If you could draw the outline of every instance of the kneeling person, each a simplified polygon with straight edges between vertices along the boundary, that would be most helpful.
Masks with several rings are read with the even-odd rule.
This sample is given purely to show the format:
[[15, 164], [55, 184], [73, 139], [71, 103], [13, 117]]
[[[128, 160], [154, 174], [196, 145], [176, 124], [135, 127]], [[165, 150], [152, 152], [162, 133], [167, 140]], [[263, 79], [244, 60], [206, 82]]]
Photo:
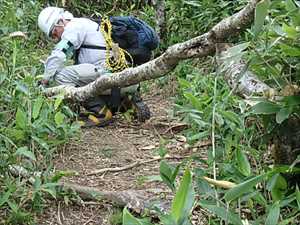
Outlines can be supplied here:
[[[56, 45], [51, 54], [47, 59], [45, 63], [45, 70], [42, 84], [47, 85], [54, 82], [54, 85], [69, 85], [77, 87], [83, 86], [95, 80], [100, 76], [109, 73], [106, 64], [106, 42], [103, 35], [99, 29], [99, 24], [87, 18], [74, 18], [72, 14], [61, 8], [53, 7], [46, 7], [40, 14], [38, 18], [38, 26], [44, 33], [56, 43]], [[127, 88], [123, 88], [119, 91], [110, 90], [102, 95], [94, 97], [85, 102], [83, 105], [89, 112], [93, 112], [94, 116], [92, 120], [93, 124], [98, 125], [104, 124], [99, 119], [103, 117], [105, 123], [111, 119], [112, 112], [117, 111], [120, 106], [120, 98], [126, 99], [128, 92], [134, 95], [137, 93], [138, 85], [134, 85]], [[133, 97], [129, 103], [137, 107], [145, 107], [140, 98]], [[69, 66], [64, 65], [67, 59], [72, 57], [75, 58], [75, 65]], [[139, 120], [144, 120], [150, 117], [149, 108], [144, 117]], [[81, 46], [104, 46], [101, 48], [81, 48]]]

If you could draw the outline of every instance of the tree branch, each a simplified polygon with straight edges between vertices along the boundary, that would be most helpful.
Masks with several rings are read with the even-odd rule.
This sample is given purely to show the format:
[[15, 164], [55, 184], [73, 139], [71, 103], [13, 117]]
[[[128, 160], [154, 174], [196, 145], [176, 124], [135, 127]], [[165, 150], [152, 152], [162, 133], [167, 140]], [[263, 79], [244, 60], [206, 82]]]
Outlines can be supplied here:
[[[103, 201], [107, 201], [117, 205], [120, 207], [127, 207], [133, 210], [138, 213], [142, 212], [146, 209], [151, 209], [151, 201], [154, 199], [149, 199], [149, 195], [155, 195], [164, 191], [160, 189], [135, 190], [115, 191], [103, 191], [97, 188], [85, 186], [63, 182], [58, 182], [56, 186], [57, 189], [62, 189], [67, 192], [72, 191], [79, 195], [79, 197], [83, 200]], [[41, 172], [36, 172], [32, 174], [28, 173], [30, 172], [21, 166], [14, 165], [9, 167], [9, 171], [13, 176], [17, 176], [28, 179], [28, 183], [34, 184], [37, 177], [41, 176]]]

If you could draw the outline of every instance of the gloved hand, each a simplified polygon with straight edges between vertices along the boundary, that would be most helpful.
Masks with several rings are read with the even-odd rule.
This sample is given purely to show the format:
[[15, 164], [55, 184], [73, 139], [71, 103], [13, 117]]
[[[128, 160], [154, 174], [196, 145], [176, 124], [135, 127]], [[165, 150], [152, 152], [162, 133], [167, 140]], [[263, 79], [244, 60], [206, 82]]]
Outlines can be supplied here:
[[49, 85], [49, 81], [44, 79], [42, 81], [41, 79], [41, 84], [44, 86], [48, 86]]
[[38, 82], [39, 87], [40, 86], [47, 87], [49, 85], [49, 81], [44, 79], [43, 79], [39, 81]]

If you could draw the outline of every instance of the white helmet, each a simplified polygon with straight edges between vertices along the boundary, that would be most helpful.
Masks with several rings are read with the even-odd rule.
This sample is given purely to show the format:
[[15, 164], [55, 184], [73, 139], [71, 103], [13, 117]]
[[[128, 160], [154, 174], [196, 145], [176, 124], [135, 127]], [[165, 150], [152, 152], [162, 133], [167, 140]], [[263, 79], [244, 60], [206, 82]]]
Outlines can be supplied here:
[[70, 12], [66, 11], [64, 11], [64, 9], [56, 7], [48, 7], [44, 9], [43, 9], [39, 15], [38, 20], [38, 25], [41, 30], [49, 37], [50, 33], [53, 28], [57, 23], [60, 19], [65, 19], [69, 20], [73, 18], [73, 16]]

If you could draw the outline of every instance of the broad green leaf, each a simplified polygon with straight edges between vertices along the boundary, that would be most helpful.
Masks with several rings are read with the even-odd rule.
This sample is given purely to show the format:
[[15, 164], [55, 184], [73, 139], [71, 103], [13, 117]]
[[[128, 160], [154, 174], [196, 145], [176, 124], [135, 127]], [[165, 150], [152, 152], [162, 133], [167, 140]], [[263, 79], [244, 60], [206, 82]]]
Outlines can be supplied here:
[[0, 207], [6, 203], [7, 203], [8, 200], [11, 195], [12, 194], [10, 190], [8, 190], [8, 191], [4, 193], [2, 192], [0, 195]]
[[293, 202], [296, 201], [296, 197], [293, 193], [292, 195], [287, 196], [280, 201], [279, 204], [280, 202], [280, 207], [284, 208], [285, 207], [289, 205]]
[[201, 177], [198, 177], [197, 182], [197, 188], [198, 192], [201, 196], [205, 195], [210, 196], [214, 196], [215, 193], [213, 189], [208, 183], [208, 182]]
[[55, 116], [55, 123], [59, 126], [63, 124], [65, 119], [65, 115], [61, 112], [60, 111], [56, 113]]
[[[300, 24], [300, 9], [298, 8], [297, 10], [292, 13], [291, 17], [292, 23], [294, 26], [298, 26], [299, 28]], [[300, 4], [299, 2], [298, 4]]]
[[25, 129], [26, 127], [27, 121], [28, 123], [27, 118], [27, 114], [22, 110], [23, 109], [19, 107], [16, 114], [16, 125], [18, 128]]
[[190, 5], [196, 7], [201, 7], [201, 3], [200, 5], [197, 1], [192, 1], [188, 0], [190, 1], [183, 1], [184, 4]]
[[300, 24], [300, 2], [299, 1], [294, 3], [297, 3], [298, 6], [297, 9], [292, 12], [290, 17], [291, 17], [292, 24], [295, 26], [298, 26], [299, 28]]
[[222, 116], [220, 114], [216, 113], [215, 114], [215, 120], [216, 124], [220, 126], [224, 125], [224, 120]]
[[211, 205], [203, 203], [200, 203], [200, 207], [201, 206], [207, 209], [222, 219], [226, 222], [229, 222], [230, 224], [239, 225], [243, 225], [243, 223], [241, 219], [240, 219], [238, 215], [233, 212], [230, 211], [223, 207], [219, 207], [215, 205]]
[[51, 182], [55, 183], [58, 182], [61, 178], [65, 177], [69, 177], [77, 174], [75, 173], [77, 172], [71, 171], [57, 171], [51, 179]]
[[42, 97], [38, 97], [33, 106], [32, 114], [32, 118], [35, 119], [39, 116], [40, 111], [43, 104], [43, 100], [44, 101]]
[[55, 110], [59, 109], [58, 108], [61, 104], [64, 98], [62, 95], [61, 95], [57, 96], [57, 97], [55, 101], [54, 106]]
[[257, 194], [253, 196], [253, 199], [258, 203], [265, 207], [266, 207], [268, 203], [263, 194], [257, 191]]
[[201, 103], [201, 101], [196, 97], [192, 94], [187, 92], [188, 93], [184, 93], [184, 97], [189, 100], [193, 107], [194, 107], [199, 110], [203, 109], [202, 108], [203, 103]]
[[300, 56], [300, 48], [298, 47], [296, 47], [285, 44], [281, 43], [283, 44], [280, 44], [280, 47], [283, 52], [284, 53], [288, 56], [293, 56], [295, 57]]
[[15, 155], [25, 156], [26, 157], [32, 160], [32, 161], [36, 161], [36, 158], [33, 152], [28, 150], [28, 148], [29, 147], [26, 146], [18, 148], [16, 152], [15, 151]]
[[171, 181], [174, 183], [179, 171], [181, 165], [179, 163], [172, 172]]
[[40, 191], [40, 190], [42, 183], [41, 178], [38, 176], [36, 176], [34, 181], [33, 186], [35, 191]]
[[49, 150], [49, 145], [46, 143], [47, 142], [42, 139], [35, 136], [32, 136], [33, 141], [34, 140], [40, 145], [47, 150]]
[[13, 201], [7, 201], [7, 203], [13, 212], [17, 213], [19, 210], [20, 209], [18, 205], [12, 200]]
[[241, 125], [242, 123], [241, 118], [240, 120], [240, 116], [235, 113], [231, 111], [221, 111], [219, 112], [222, 116], [223, 115], [224, 118], [229, 120], [237, 125]]
[[194, 200], [195, 196], [192, 181], [192, 175], [188, 168], [185, 172], [183, 177], [180, 183], [180, 185], [177, 191], [174, 199], [172, 203], [171, 212], [172, 217], [174, 218], [177, 224], [182, 224], [186, 220], [187, 220], [194, 203]]
[[6, 134], [11, 138], [17, 140], [15, 141], [26, 140], [27, 138], [25, 134], [25, 131], [21, 129], [10, 128], [6, 128], [8, 129], [5, 129]]
[[274, 174], [268, 181], [267, 185], [266, 186], [267, 190], [271, 191], [274, 187], [276, 184], [277, 179], [279, 175], [278, 173], [276, 174]]
[[225, 54], [222, 58], [223, 62], [224, 61], [223, 65], [223, 69], [225, 69], [226, 70], [231, 63], [234, 62], [239, 62], [242, 57], [244, 53], [242, 52], [249, 46], [250, 42], [246, 42], [241, 44], [240, 44], [229, 48], [226, 52], [226, 56]]
[[266, 219], [265, 224], [266, 225], [274, 225], [278, 224], [279, 217], [280, 213], [280, 206], [279, 202], [277, 202], [273, 205], [272, 205]]
[[2, 73], [1, 72], [0, 79], [0, 85], [4, 82], [7, 77], [7, 75]]
[[293, 0], [287, 0], [285, 1], [286, 3], [286, 10], [288, 11], [292, 11], [297, 10], [297, 6], [295, 4]]
[[252, 111], [252, 113], [257, 114], [273, 114], [278, 112], [281, 108], [280, 106], [270, 102], [261, 102], [253, 106]]
[[280, 124], [289, 117], [289, 116], [292, 112], [293, 111], [289, 108], [284, 108], [280, 109], [280, 111], [276, 113], [276, 121], [279, 125]]
[[274, 201], [282, 200], [287, 189], [287, 183], [283, 176], [282, 176], [278, 173], [273, 176], [272, 176], [267, 184], [267, 188], [270, 192], [271, 190], [272, 197]]
[[264, 0], [260, 2], [259, 2], [256, 7], [255, 14], [254, 25], [253, 30], [255, 35], [256, 35], [261, 31], [264, 24], [265, 19], [268, 13], [268, 10], [271, 3], [270, 4], [270, 0]]
[[162, 224], [165, 225], [176, 225], [176, 223], [173, 217], [171, 217], [173, 216], [168, 214], [166, 215], [163, 214], [159, 216], [159, 218]]
[[136, 218], [132, 215], [130, 213], [127, 209], [126, 206], [123, 210], [123, 225], [152, 225], [151, 223], [145, 220], [138, 219]]
[[41, 190], [48, 193], [55, 199], [56, 199], [56, 197], [57, 193], [55, 188], [56, 188], [58, 184], [56, 183], [46, 183], [41, 186]]
[[295, 224], [296, 220], [298, 216], [297, 214], [296, 216], [286, 219], [285, 219], [281, 221], [280, 222], [278, 225], [288, 225]]
[[196, 141], [197, 139], [197, 141], [207, 137], [211, 134], [210, 133], [208, 130], [205, 130], [205, 131], [197, 133], [191, 136], [189, 136], [187, 137], [188, 141], [189, 142]]
[[227, 202], [228, 202], [240, 197], [241, 196], [245, 193], [251, 191], [251, 190], [255, 185], [263, 180], [267, 175], [268, 174], [263, 174], [258, 176], [257, 176], [245, 181], [242, 183], [233, 188], [226, 192], [225, 196], [224, 197]]
[[[280, 36], [285, 36], [285, 32], [283, 31], [282, 26], [276, 25], [275, 24], [272, 28], [275, 33]], [[279, 37], [275, 39], [271, 45], [270, 43], [270, 48], [274, 46], [281, 40], [281, 37]]]
[[229, 57], [236, 55], [239, 53], [243, 52], [246, 48], [247, 49], [250, 43], [251, 42], [244, 42], [246, 43], [237, 44], [239, 45], [234, 45], [234, 46], [229, 48], [227, 51]]
[[281, 101], [286, 105], [290, 107], [292, 106], [296, 106], [300, 105], [300, 96], [285, 96]]
[[188, 81], [184, 79], [178, 78], [178, 81], [181, 87], [185, 89], [188, 88], [192, 87], [191, 86], [191, 82]]
[[286, 35], [288, 37], [292, 39], [296, 39], [299, 35], [298, 36], [298, 32], [295, 27], [289, 26], [285, 24], [284, 23], [282, 28]]
[[174, 169], [173, 167], [164, 161], [161, 161], [160, 166], [160, 175], [164, 183], [173, 191], [175, 191], [175, 186], [174, 182], [175, 178], [173, 179], [172, 177]]
[[16, 89], [20, 91], [26, 95], [28, 96], [29, 94], [29, 90], [27, 86], [23, 83], [17, 82]]
[[43, 191], [49, 194], [55, 199], [56, 199], [56, 190], [54, 189], [43, 189], [45, 188], [41, 189]]
[[236, 153], [237, 163], [239, 171], [245, 176], [250, 176], [251, 172], [251, 169], [250, 164], [246, 155], [242, 150], [238, 149], [237, 148]]
[[299, 211], [300, 209], [300, 193], [298, 185], [296, 187], [296, 198], [298, 206]]

